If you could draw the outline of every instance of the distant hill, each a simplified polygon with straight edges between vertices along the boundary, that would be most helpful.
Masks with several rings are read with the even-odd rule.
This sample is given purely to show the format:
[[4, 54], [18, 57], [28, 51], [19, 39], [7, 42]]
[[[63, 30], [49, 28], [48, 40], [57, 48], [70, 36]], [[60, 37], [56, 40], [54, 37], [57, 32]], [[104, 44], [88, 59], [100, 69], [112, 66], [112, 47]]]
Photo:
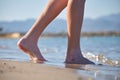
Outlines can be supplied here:
[[[96, 32], [111, 31], [120, 31], [120, 19], [119, 21], [120, 17], [120, 13], [118, 14], [114, 14], [107, 16], [100, 17], [96, 19], [92, 19], [88, 18], [84, 19], [83, 24], [82, 32]], [[0, 31], [0, 33], [4, 33], [19, 32], [27, 32], [31, 26], [32, 26], [35, 21], [35, 19], [27, 19], [29, 20], [21, 21], [10, 21], [12, 22], [4, 21], [0, 21], [0, 27], [2, 31]], [[54, 33], [67, 32], [67, 29], [66, 20], [60, 19], [56, 19], [50, 23], [45, 31], [46, 32], [50, 33]]]
[[87, 32], [85, 31], [90, 32], [97, 32], [101, 31], [99, 32], [104, 31], [120, 31], [120, 13], [118, 14], [114, 14], [107, 16], [100, 17], [96, 19], [85, 19], [83, 25], [83, 31], [84, 31]]

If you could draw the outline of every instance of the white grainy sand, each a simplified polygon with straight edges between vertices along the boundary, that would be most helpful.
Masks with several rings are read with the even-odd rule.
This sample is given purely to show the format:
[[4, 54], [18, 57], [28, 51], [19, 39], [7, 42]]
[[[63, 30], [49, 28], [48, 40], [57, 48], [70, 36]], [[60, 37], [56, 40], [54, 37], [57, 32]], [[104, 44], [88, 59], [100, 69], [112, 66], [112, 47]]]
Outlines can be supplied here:
[[64, 68], [52, 66], [44, 64], [36, 64], [28, 62], [11, 61], [2, 60], [0, 60], [0, 80], [85, 80], [83, 79], [89, 80], [88, 78], [78, 75], [80, 74], [75, 73], [74, 69]]

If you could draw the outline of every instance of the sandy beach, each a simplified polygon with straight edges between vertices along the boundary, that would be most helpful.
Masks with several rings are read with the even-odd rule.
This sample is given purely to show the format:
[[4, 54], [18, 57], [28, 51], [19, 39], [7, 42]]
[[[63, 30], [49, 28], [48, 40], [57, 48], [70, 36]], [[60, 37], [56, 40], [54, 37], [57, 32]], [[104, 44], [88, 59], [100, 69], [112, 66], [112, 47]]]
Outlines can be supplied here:
[[[75, 73], [74, 70], [74, 69], [63, 68], [52, 66], [47, 65], [43, 64], [37, 64], [26, 62], [10, 61], [8, 61], [0, 60], [0, 80], [80, 80], [83, 78], [79, 76], [81, 75]], [[85, 77], [84, 78], [85, 80]]]
[[100, 68], [101, 70], [103, 69], [98, 67], [94, 68], [92, 66], [88, 66], [76, 65], [75, 64], [71, 66], [70, 64], [66, 65], [66, 68], [64, 67], [50, 65], [44, 64], [38, 64], [27, 62], [14, 61], [4, 60], [0, 60], [0, 80], [102, 80], [100, 79], [105, 80], [120, 80], [120, 74], [115, 74], [115, 72], [114, 74], [115, 68], [113, 72], [111, 69], [110, 69], [112, 73], [108, 74], [106, 74], [110, 72], [110, 71], [108, 72], [103, 72], [102, 74], [102, 70], [100, 73]]

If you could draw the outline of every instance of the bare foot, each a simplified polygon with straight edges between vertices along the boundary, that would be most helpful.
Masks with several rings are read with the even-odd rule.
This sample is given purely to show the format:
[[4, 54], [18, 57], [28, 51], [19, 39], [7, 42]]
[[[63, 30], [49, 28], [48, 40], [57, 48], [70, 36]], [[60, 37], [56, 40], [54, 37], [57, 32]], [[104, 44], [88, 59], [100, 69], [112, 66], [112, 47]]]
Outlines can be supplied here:
[[39, 49], [37, 45], [38, 44], [36, 44], [33, 42], [31, 42], [27, 39], [23, 37], [24, 38], [22, 38], [18, 41], [17, 45], [19, 48], [21, 50], [27, 54], [30, 58], [31, 61], [35, 63], [40, 63], [46, 61], [41, 54]]
[[67, 55], [65, 63], [76, 64], [94, 64], [94, 63], [86, 58], [84, 58], [79, 50], [77, 51], [78, 50], [74, 50], [69, 53]]

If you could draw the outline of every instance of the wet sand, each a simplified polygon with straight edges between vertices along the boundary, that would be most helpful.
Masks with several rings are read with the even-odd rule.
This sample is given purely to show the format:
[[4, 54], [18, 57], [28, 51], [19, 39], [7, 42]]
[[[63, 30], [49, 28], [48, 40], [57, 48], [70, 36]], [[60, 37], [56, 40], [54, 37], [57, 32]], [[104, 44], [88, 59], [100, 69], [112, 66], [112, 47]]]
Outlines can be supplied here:
[[119, 70], [120, 72], [120, 67], [111, 67], [107, 66], [105, 67], [106, 66], [85, 65], [69, 64], [67, 64], [63, 67], [59, 66], [55, 66], [46, 64], [38, 64], [27, 62], [14, 61], [4, 60], [0, 60], [0, 80], [120, 80], [120, 75]]

